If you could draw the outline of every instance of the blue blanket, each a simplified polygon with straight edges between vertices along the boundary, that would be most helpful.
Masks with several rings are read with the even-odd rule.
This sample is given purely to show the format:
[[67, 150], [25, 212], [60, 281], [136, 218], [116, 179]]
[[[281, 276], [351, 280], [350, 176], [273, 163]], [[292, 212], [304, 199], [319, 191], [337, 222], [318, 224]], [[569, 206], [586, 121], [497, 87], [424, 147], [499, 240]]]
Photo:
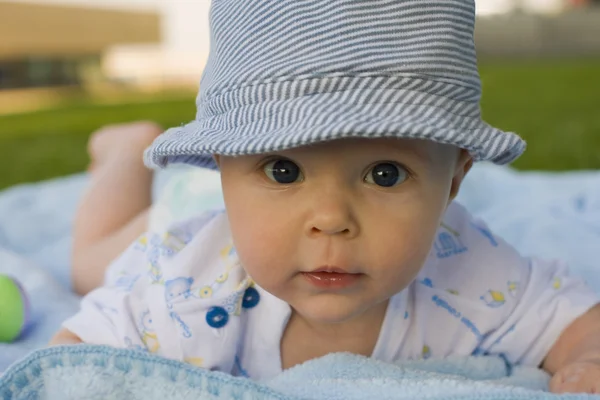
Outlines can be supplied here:
[[395, 364], [387, 364], [360, 356], [340, 353], [313, 360], [288, 370], [271, 380], [259, 382], [201, 369], [134, 350], [119, 350], [101, 346], [80, 345], [51, 348], [39, 351], [13, 367], [0, 378], [0, 398], [16, 400], [47, 399], [124, 399], [128, 400], [201, 399], [255, 399], [276, 400], [323, 399], [327, 400], [390, 399], [515, 399], [590, 399], [595, 397], [586, 395], [557, 396], [544, 392], [549, 377], [540, 370], [532, 368], [509, 368], [501, 359], [488, 357], [451, 358], [444, 360], [413, 361]]
[[[494, 230], [524, 253], [563, 258], [570, 262], [575, 271], [587, 278], [590, 283], [600, 290], [600, 275], [598, 271], [596, 252], [600, 243], [600, 172], [585, 172], [558, 174], [519, 173], [511, 169], [482, 164], [474, 169], [466, 181], [459, 200], [475, 214], [484, 218]], [[16, 277], [23, 283], [32, 303], [33, 322], [25, 336], [18, 342], [11, 344], [0, 344], [0, 372], [12, 363], [37, 348], [43, 347], [54, 331], [58, 329], [61, 321], [77, 309], [78, 298], [70, 292], [69, 270], [70, 230], [74, 210], [87, 179], [85, 174], [43, 183], [13, 188], [0, 194], [0, 273], [7, 273]], [[31, 374], [30, 367], [39, 372], [41, 367], [35, 367], [35, 359], [54, 372], [55, 357], [68, 359], [75, 355], [68, 349], [58, 352], [53, 348], [51, 353], [42, 351], [14, 367], [3, 379], [4, 385], [20, 369]], [[331, 363], [338, 359], [334, 357], [318, 361]], [[174, 371], [189, 368], [175, 365]], [[129, 358], [117, 352], [112, 355]], [[319, 363], [306, 366], [313, 365], [318, 372]], [[318, 373], [324, 380], [330, 379]]]

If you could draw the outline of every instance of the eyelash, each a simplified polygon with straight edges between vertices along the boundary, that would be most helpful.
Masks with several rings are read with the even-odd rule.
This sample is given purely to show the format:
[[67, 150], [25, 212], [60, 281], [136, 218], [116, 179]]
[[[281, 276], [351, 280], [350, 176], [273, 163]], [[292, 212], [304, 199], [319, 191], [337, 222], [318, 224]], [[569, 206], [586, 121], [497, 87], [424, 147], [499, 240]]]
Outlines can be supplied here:
[[[265, 159], [261, 161], [258, 165], [256, 169], [257, 173], [261, 175], [264, 179], [270, 183], [274, 182], [268, 178], [264, 172], [265, 167], [269, 164], [275, 161], [283, 161], [281, 160], [289, 161], [295, 164], [300, 168], [300, 171], [303, 175], [303, 170], [297, 162], [289, 158], [284, 157], [280, 156], [273, 156]], [[291, 184], [278, 184], [278, 186], [284, 186], [282, 187], [293, 185]], [[297, 181], [293, 183], [298, 183]]]
[[380, 164], [392, 164], [396, 166], [400, 169], [405, 171], [407, 175], [407, 180], [412, 179], [415, 175], [412, 170], [407, 167], [403, 164], [395, 161], [387, 160], [381, 160], [376, 162], [375, 162], [368, 166], [363, 174], [363, 180], [367, 178], [368, 174], [371, 172], [374, 167]]
[[[405, 171], [407, 175], [406, 181], [411, 180], [416, 176], [412, 170], [401, 163], [395, 161], [387, 160], [382, 160], [375, 162], [368, 166], [363, 174], [363, 182], [367, 177], [367, 176], [372, 169], [379, 164], [386, 163], [392, 164]], [[279, 156], [272, 156], [261, 161], [258, 165], [256, 169], [258, 173], [263, 175], [269, 182], [273, 182], [267, 178], [269, 177], [264, 176], [264, 168], [270, 163], [274, 161], [285, 160], [291, 161], [300, 167], [300, 170], [304, 175], [303, 170], [297, 162], [291, 159], [285, 157]]]

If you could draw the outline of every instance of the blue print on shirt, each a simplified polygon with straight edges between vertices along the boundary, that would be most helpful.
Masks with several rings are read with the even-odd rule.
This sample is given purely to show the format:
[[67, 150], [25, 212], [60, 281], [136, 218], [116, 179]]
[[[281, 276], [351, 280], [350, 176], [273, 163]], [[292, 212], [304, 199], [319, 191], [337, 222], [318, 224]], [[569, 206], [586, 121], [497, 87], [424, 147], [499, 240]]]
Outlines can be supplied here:
[[189, 327], [181, 318], [177, 313], [171, 311], [170, 315], [171, 317], [175, 322], [181, 335], [185, 338], [190, 338], [192, 337], [192, 333]]
[[168, 232], [164, 234], [160, 242], [159, 246], [163, 254], [168, 257], [171, 257], [176, 254], [184, 248], [193, 238], [193, 234], [182, 229], [176, 229]]
[[489, 307], [492, 308], [497, 308], [505, 304], [506, 300], [504, 293], [499, 291], [493, 290], [489, 290], [479, 298]]
[[118, 277], [114, 284], [115, 288], [120, 289], [127, 292], [131, 292], [132, 291], [135, 284], [137, 282], [141, 275], [137, 274], [139, 275], [122, 275]]
[[[185, 299], [193, 295], [191, 289], [194, 279], [190, 277], [181, 277], [165, 282], [165, 300], [169, 309], [173, 309], [173, 301], [182, 297]], [[192, 333], [189, 327], [177, 313], [171, 310], [170, 316], [175, 323], [181, 335], [185, 338], [192, 338]]]
[[483, 335], [472, 321], [466, 317], [463, 316], [460, 321], [465, 327], [466, 327], [475, 335], [478, 340], [483, 340], [484, 336]]
[[236, 354], [235, 361], [235, 369], [238, 370], [234, 372], [237, 372], [235, 375], [247, 378], [249, 378], [249, 375], [247, 371], [242, 367], [240, 358]]
[[493, 247], [497, 247], [498, 243], [494, 237], [490, 230], [483, 226], [478, 225], [474, 223], [471, 223], [472, 227], [476, 229], [482, 235], [487, 239], [488, 239], [490, 243]]
[[92, 303], [100, 310], [105, 313], [111, 313], [118, 316], [119, 312], [116, 308], [107, 306], [101, 303], [95, 302]]
[[438, 258], [446, 258], [466, 252], [468, 250], [466, 246], [461, 242], [460, 238], [460, 234], [456, 231], [450, 228], [444, 224], [441, 225], [443, 230], [438, 233], [434, 246], [435, 251]]
[[191, 290], [194, 279], [190, 277], [181, 277], [171, 280], [165, 282], [165, 300], [171, 309], [171, 304], [173, 301], [181, 296], [185, 299], [192, 296]]
[[425, 286], [430, 287], [428, 288], [433, 288], [434, 286], [432, 280], [429, 278], [425, 278], [418, 282]]
[[469, 318], [465, 316], [459, 311], [448, 303], [445, 299], [443, 299], [437, 295], [432, 296], [432, 300], [436, 306], [446, 310], [451, 316], [455, 318], [475, 335], [478, 340], [482, 340], [483, 334], [479, 330], [475, 324]]

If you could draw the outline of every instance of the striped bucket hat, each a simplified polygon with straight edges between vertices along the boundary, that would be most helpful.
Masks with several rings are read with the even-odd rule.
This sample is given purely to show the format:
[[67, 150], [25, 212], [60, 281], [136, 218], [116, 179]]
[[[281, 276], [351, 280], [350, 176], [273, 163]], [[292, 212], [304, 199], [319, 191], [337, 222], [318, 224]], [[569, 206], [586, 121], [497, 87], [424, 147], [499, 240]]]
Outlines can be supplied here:
[[473, 0], [214, 0], [210, 11], [211, 51], [203, 75], [197, 100], [197, 118], [189, 124], [167, 130], [145, 153], [145, 163], [152, 168], [164, 167], [170, 163], [186, 163], [216, 169], [212, 154], [235, 156], [268, 153], [341, 138], [372, 138], [389, 137], [426, 139], [457, 146], [468, 150], [476, 160], [487, 160], [500, 164], [510, 163], [524, 151], [525, 143], [519, 136], [494, 128], [482, 121], [480, 109], [481, 84], [477, 68], [474, 40], [475, 5]]

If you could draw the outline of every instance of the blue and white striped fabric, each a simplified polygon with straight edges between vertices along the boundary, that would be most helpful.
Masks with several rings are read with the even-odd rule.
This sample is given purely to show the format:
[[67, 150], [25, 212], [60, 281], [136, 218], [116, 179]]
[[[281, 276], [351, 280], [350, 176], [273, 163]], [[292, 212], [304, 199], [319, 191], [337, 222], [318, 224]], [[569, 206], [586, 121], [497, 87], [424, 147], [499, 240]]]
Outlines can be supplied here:
[[211, 51], [198, 94], [196, 120], [184, 126], [167, 130], [146, 152], [145, 159], [148, 167], [163, 167], [170, 163], [182, 162], [216, 169], [211, 154], [234, 155], [262, 154], [340, 138], [404, 137], [426, 139], [452, 144], [469, 150], [476, 160], [489, 160], [499, 164], [510, 163], [524, 151], [525, 143], [519, 136], [493, 128], [482, 121], [479, 105], [481, 90], [473, 38], [475, 15], [474, 0], [214, 0], [210, 14], [211, 36]]

